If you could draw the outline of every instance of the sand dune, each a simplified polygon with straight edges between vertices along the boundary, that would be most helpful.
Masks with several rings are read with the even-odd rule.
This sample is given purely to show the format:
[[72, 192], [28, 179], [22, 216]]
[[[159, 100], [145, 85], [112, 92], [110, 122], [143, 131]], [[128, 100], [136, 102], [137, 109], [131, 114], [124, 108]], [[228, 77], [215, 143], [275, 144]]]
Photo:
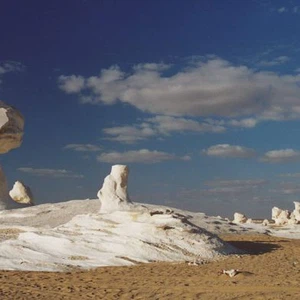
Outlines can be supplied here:
[[[68, 273], [4, 271], [0, 271], [0, 299], [140, 299], [252, 299], [298, 299], [300, 295], [300, 240], [294, 240], [272, 237], [261, 234], [252, 235], [244, 234], [242, 235], [225, 235], [221, 237], [235, 246], [248, 252], [240, 256], [234, 255], [198, 266], [190, 266], [184, 263], [162, 263], [142, 264], [134, 266], [104, 267], [88, 271], [73, 271]], [[221, 269], [230, 269], [233, 268], [239, 269], [240, 273], [232, 278], [220, 273]]]

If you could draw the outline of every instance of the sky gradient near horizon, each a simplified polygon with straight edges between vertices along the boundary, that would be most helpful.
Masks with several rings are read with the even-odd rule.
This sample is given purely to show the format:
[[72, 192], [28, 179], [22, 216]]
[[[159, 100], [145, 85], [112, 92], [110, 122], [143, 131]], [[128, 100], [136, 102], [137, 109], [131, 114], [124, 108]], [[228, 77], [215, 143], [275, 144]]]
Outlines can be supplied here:
[[32, 188], [37, 203], [58, 202], [73, 199], [96, 198], [96, 194], [112, 165], [118, 163], [126, 164], [130, 167], [129, 191], [133, 201], [167, 205], [214, 215], [231, 216], [236, 210], [250, 217], [270, 217], [272, 206], [293, 209], [293, 202], [300, 200], [300, 143], [298, 136], [300, 129], [300, 1], [225, 1], [167, 0], [161, 1], [111, 0], [19, 1], [13, 0], [0, 5], [0, 31], [2, 39], [0, 51], [0, 100], [18, 108], [26, 118], [23, 146], [0, 157], [0, 161], [11, 187], [15, 180], [22, 180]]

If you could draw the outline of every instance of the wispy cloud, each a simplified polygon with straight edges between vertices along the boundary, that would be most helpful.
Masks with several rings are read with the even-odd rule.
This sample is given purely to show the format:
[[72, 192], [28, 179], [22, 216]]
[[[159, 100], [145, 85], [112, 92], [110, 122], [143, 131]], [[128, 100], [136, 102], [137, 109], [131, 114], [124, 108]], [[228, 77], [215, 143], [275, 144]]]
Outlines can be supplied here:
[[300, 160], [300, 151], [299, 151], [292, 149], [282, 149], [280, 150], [274, 150], [266, 152], [262, 158], [261, 159], [262, 161], [270, 163], [280, 163], [291, 162]]
[[5, 62], [0, 62], [0, 76], [6, 73], [15, 72], [21, 72], [25, 70], [25, 66], [19, 62], [13, 61], [3, 61]]
[[64, 145], [63, 149], [68, 150], [72, 150], [78, 152], [97, 152], [103, 149], [101, 148], [103, 147], [91, 144], [69, 144], [65, 146]]
[[98, 156], [97, 159], [99, 162], [112, 163], [146, 163], [144, 164], [151, 163], [158, 163], [163, 161], [172, 160], [190, 160], [190, 157], [188, 156], [179, 157], [173, 154], [168, 153], [154, 150], [155, 151], [151, 151], [147, 149], [142, 149], [140, 150], [133, 150], [125, 152], [113, 152], [103, 153]]
[[105, 139], [125, 143], [133, 143], [154, 137], [166, 136], [175, 133], [195, 132], [200, 133], [208, 132], [215, 133], [223, 133], [226, 129], [224, 126], [217, 124], [212, 121], [200, 122], [186, 118], [159, 115], [154, 117], [145, 119], [142, 123], [138, 124], [112, 127], [103, 129], [104, 133], [109, 136]]
[[30, 174], [35, 176], [42, 177], [62, 178], [82, 178], [85, 176], [78, 174], [74, 173], [71, 171], [70, 171], [63, 169], [56, 169], [40, 168], [22, 167], [17, 169], [19, 170], [19, 171]]
[[279, 56], [271, 60], [263, 60], [257, 63], [257, 65], [264, 67], [270, 67], [284, 64], [290, 60], [291, 59], [287, 56]]
[[253, 157], [257, 154], [256, 153], [254, 149], [248, 148], [241, 146], [237, 145], [221, 144], [217, 144], [219, 145], [214, 145], [206, 149], [202, 150], [202, 153], [207, 154], [205, 155], [212, 156], [226, 158], [249, 158]]
[[288, 12], [288, 9], [285, 7], [281, 7], [277, 9], [278, 14], [279, 13], [283, 13]]

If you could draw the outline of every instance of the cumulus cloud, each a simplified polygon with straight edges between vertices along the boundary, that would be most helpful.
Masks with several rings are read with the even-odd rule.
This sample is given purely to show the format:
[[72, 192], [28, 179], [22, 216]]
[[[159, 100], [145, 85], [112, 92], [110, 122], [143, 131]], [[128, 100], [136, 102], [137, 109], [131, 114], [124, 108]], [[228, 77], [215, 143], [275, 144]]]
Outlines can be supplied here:
[[217, 144], [219, 145], [214, 145], [202, 151], [203, 153], [209, 156], [221, 157], [226, 158], [250, 158], [256, 155], [255, 151], [252, 149], [237, 145], [221, 144]]
[[179, 157], [169, 153], [153, 150], [155, 151], [151, 151], [147, 149], [142, 149], [140, 150], [133, 150], [125, 152], [113, 152], [103, 153], [97, 157], [98, 162], [113, 163], [158, 163], [164, 161], [178, 159], [184, 160], [188, 160], [191, 158], [188, 156]]
[[[124, 72], [117, 65], [102, 70], [99, 75], [86, 78], [79, 76], [60, 76], [60, 87], [68, 93], [77, 92], [82, 103], [93, 103], [113, 104], [119, 101], [130, 104], [139, 109], [154, 114], [161, 114], [173, 116], [206, 117], [212, 116], [242, 118], [252, 118], [260, 120], [275, 120], [300, 119], [300, 74], [292, 75], [280, 75], [274, 72], [257, 71], [242, 65], [234, 65], [229, 62], [216, 57], [189, 63], [178, 71], [166, 73], [167, 64], [162, 67], [158, 64], [139, 64], [133, 67], [131, 72]], [[281, 56], [275, 59], [277, 64], [283, 63], [289, 59], [285, 56]]]
[[85, 176], [78, 174], [74, 173], [71, 171], [70, 171], [63, 169], [56, 169], [40, 168], [22, 167], [17, 169], [19, 170], [19, 171], [33, 175], [40, 177], [44, 177], [61, 178], [82, 178]]
[[62, 75], [58, 77], [59, 88], [68, 94], [77, 93], [81, 91], [83, 89], [85, 84], [85, 79], [81, 76], [77, 76], [75, 75], [67, 76]]
[[96, 152], [102, 150], [102, 147], [96, 145], [90, 144], [69, 144], [65, 146], [64, 145], [63, 149], [76, 151], [77, 152]]
[[299, 151], [292, 149], [284, 149], [280, 150], [274, 150], [266, 152], [262, 158], [261, 159], [262, 161], [270, 163], [278, 163], [291, 162], [295, 161], [300, 160], [300, 151]]

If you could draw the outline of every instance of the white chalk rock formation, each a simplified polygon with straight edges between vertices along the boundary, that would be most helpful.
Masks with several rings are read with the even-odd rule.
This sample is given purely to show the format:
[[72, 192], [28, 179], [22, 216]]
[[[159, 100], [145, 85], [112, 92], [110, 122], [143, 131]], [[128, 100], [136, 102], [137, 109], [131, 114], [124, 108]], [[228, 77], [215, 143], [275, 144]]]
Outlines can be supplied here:
[[277, 207], [273, 207], [272, 210], [272, 220], [274, 220], [276, 225], [282, 226], [283, 225], [288, 224], [290, 217], [290, 212], [287, 210], [283, 210]]
[[[22, 142], [24, 124], [24, 120], [20, 112], [14, 108], [5, 104], [4, 102], [0, 101], [0, 155], [20, 146]], [[12, 202], [9, 197], [7, 185], [5, 175], [0, 167], [0, 210], [2, 210], [11, 207], [10, 202]]]
[[127, 165], [113, 165], [110, 174], [105, 179], [102, 188], [98, 191], [97, 195], [100, 200], [101, 204], [100, 213], [106, 213], [111, 212], [119, 210], [127, 210], [132, 204], [129, 198], [127, 191], [127, 187], [128, 177], [129, 171]]
[[268, 219], [264, 219], [262, 223], [263, 226], [268, 226], [270, 224]]
[[233, 223], [246, 223], [247, 221], [247, 217], [244, 215], [240, 213], [236, 212], [235, 214], [234, 212], [234, 218]]
[[295, 208], [291, 215], [291, 217], [292, 217], [298, 222], [296, 223], [300, 222], [300, 202], [294, 201]]
[[12, 189], [9, 193], [10, 197], [16, 202], [18, 203], [25, 204], [33, 205], [33, 196], [31, 191], [29, 187], [25, 185], [21, 182], [20, 181], [16, 181]]
[[6, 153], [12, 149], [17, 148], [21, 145], [22, 141], [24, 125], [24, 120], [20, 112], [14, 108], [7, 105], [4, 102], [0, 101], [0, 154]]

